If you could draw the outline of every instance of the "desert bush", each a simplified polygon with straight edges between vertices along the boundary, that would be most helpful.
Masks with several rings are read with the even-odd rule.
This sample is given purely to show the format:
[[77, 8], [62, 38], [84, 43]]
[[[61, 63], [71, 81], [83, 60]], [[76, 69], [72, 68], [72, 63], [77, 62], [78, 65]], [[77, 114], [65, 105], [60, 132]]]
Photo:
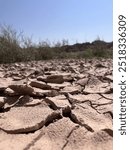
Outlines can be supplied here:
[[98, 35], [97, 39], [92, 42], [93, 47], [92, 48], [93, 57], [105, 57], [105, 58], [113, 56], [112, 55], [112, 50], [108, 49], [106, 46], [106, 42], [102, 40], [101, 41], [99, 36]]
[[3, 63], [14, 62], [22, 60], [21, 58], [20, 60], [21, 54], [20, 56], [21, 49], [19, 45], [20, 44], [20, 40], [21, 32], [19, 33], [17, 33], [17, 31], [13, 29], [12, 28], [11, 26], [3, 25], [1, 25], [0, 28], [0, 63]]
[[64, 39], [61, 41], [54, 42], [52, 46], [49, 40], [41, 41], [37, 44], [36, 44], [32, 42], [32, 38], [28, 37], [24, 37], [23, 32], [18, 32], [10, 26], [5, 25], [1, 25], [0, 28], [0, 63], [5, 63], [22, 62], [36, 60], [58, 59], [68, 59], [72, 58], [76, 59], [83, 58], [104, 57], [112, 57], [112, 49], [108, 48], [106, 48], [106, 42], [100, 40], [99, 38], [90, 44], [90, 43], [77, 44], [73, 45], [68, 45], [68, 40]]

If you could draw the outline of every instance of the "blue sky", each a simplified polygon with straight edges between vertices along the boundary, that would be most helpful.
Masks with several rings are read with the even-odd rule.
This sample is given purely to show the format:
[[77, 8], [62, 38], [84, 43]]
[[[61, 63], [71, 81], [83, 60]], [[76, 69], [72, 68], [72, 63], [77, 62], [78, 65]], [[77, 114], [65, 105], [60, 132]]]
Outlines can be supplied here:
[[34, 41], [49, 39], [52, 43], [53, 42], [64, 39], [68, 39], [70, 43], [75, 43], [76, 41], [80, 42], [91, 41], [95, 40], [98, 36], [102, 39], [106, 41], [112, 41], [112, 15], [113, 11], [112, 6], [113, 0], [0, 0], [0, 24], [4, 23], [8, 25], [12, 25], [15, 30], [20, 31], [24, 31], [25, 36], [32, 36]]

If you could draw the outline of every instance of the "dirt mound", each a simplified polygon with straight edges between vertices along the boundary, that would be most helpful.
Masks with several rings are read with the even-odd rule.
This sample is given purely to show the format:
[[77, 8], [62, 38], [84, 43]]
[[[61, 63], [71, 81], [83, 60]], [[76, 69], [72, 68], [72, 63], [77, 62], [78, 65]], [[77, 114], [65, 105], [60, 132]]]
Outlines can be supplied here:
[[43, 61], [23, 63], [7, 64], [0, 64], [0, 71], [0, 150], [66, 150], [112, 150], [113, 130], [112, 126], [113, 112], [112, 108], [113, 100], [113, 89], [112, 84], [113, 80], [112, 75], [112, 59], [106, 59], [98, 60], [94, 59], [92, 60], [63, 60]]

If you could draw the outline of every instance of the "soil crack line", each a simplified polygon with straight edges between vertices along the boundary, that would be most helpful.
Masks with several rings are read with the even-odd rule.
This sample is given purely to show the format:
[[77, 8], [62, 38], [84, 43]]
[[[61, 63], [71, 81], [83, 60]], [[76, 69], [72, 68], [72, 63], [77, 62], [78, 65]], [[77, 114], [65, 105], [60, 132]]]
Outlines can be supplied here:
[[79, 128], [79, 125], [78, 125], [74, 127], [68, 135], [66, 139], [66, 142], [61, 149], [61, 150], [65, 150], [64, 149], [67, 145], [69, 141], [69, 137], [71, 136], [73, 132]]

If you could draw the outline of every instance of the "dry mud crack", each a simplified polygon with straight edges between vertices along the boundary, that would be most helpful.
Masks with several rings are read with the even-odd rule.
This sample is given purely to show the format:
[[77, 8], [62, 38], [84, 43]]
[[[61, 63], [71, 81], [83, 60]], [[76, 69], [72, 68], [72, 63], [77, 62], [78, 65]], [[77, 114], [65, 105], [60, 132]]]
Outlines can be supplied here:
[[113, 115], [113, 80], [112, 59], [104, 59], [98, 60], [94, 59], [92, 60], [59, 60], [43, 61], [23, 63], [5, 64], [0, 64], [0, 150], [112, 150], [113, 136], [113, 129], [112, 125]]

